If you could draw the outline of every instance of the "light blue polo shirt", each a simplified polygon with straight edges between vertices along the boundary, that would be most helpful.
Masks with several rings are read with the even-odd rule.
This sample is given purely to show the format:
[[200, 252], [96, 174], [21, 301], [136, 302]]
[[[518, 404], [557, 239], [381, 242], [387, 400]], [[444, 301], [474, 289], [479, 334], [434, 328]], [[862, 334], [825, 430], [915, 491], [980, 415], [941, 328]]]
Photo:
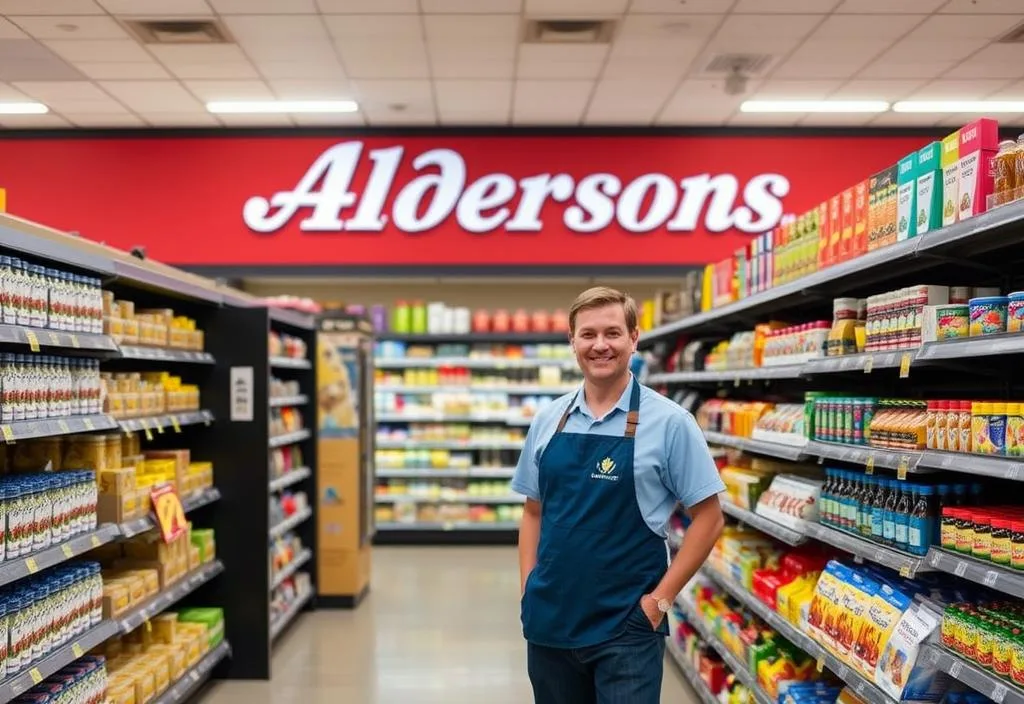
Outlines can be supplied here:
[[[645, 521], [652, 531], [661, 536], [667, 536], [667, 525], [678, 501], [687, 508], [725, 489], [702, 433], [693, 416], [677, 404], [648, 387], [641, 385], [639, 414], [634, 451], [634, 480], [638, 506]], [[613, 408], [602, 419], [597, 419], [584, 402], [582, 390], [564, 395], [540, 410], [530, 426], [511, 485], [512, 490], [541, 502], [538, 477], [541, 454], [553, 436], [563, 412], [576, 397], [563, 432], [624, 436], [633, 379]]]

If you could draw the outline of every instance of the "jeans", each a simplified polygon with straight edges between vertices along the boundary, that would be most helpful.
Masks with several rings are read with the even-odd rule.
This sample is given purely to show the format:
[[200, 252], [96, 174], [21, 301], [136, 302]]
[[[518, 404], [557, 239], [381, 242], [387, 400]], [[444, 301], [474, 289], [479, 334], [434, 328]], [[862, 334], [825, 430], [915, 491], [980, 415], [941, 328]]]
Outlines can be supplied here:
[[534, 692], [535, 704], [660, 704], [667, 625], [664, 620], [657, 630], [653, 629], [639, 604], [630, 614], [625, 632], [612, 640], [597, 645], [575, 649], [554, 648], [528, 643], [528, 671]]

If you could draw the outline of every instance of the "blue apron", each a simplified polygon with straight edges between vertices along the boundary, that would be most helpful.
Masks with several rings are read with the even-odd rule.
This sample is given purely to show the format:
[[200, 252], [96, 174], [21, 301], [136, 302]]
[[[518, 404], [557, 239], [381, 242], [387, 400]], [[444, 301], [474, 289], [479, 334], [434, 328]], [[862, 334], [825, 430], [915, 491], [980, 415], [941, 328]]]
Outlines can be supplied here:
[[[634, 481], [634, 449], [636, 428], [639, 421], [640, 385], [634, 378], [624, 437], [562, 432], [576, 398], [563, 413], [555, 433], [539, 459], [539, 481], [542, 515], [536, 567], [529, 574], [521, 607], [524, 635], [530, 643], [557, 648], [581, 648], [605, 642], [624, 634], [629, 620], [651, 627], [639, 607], [641, 596], [652, 591], [666, 572], [668, 559], [664, 539], [649, 529], [638, 507]], [[657, 632], [667, 636], [668, 626], [664, 619]]]

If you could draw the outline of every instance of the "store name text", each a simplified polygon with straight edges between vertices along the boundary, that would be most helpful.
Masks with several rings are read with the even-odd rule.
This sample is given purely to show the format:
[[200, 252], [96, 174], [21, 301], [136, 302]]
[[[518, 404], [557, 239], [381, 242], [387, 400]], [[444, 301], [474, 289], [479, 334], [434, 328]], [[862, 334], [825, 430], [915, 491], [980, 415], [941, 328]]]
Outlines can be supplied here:
[[[691, 233], [702, 225], [705, 231], [718, 233], [733, 229], [748, 233], [761, 233], [777, 226], [783, 214], [783, 198], [789, 193], [790, 181], [776, 172], [757, 175], [742, 186], [733, 174], [696, 174], [677, 180], [663, 173], [646, 173], [626, 183], [612, 173], [592, 173], [577, 180], [567, 173], [542, 173], [517, 179], [505, 173], [488, 173], [467, 184], [467, 166], [461, 154], [449, 148], [432, 149], [413, 157], [412, 166], [418, 175], [399, 189], [392, 202], [390, 198], [406, 150], [400, 146], [369, 150], [370, 174], [361, 195], [351, 190], [365, 145], [356, 140], [329, 147], [313, 163], [293, 190], [248, 198], [243, 207], [243, 221], [254, 232], [271, 233], [280, 230], [303, 209], [312, 209], [298, 224], [305, 232], [382, 232], [389, 222], [404, 233], [422, 233], [437, 227], [454, 214], [461, 229], [475, 234], [503, 229], [508, 232], [540, 232], [543, 228], [541, 213], [547, 201], [568, 204], [561, 217], [566, 228], [576, 233], [596, 233], [615, 223], [627, 232], [644, 233], [664, 228], [670, 232]], [[353, 207], [355, 211], [345, 218], [343, 212]], [[390, 215], [384, 211], [390, 201]]]

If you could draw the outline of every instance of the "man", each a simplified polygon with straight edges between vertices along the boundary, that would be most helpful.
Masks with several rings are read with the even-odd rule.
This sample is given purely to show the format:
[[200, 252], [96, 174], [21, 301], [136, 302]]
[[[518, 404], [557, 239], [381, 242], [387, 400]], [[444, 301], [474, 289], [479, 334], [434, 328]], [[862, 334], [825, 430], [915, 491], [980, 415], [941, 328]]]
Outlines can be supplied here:
[[[690, 414], [666, 398], [639, 384], [630, 371], [630, 360], [638, 341], [637, 308], [632, 298], [614, 289], [596, 286], [580, 294], [569, 311], [570, 341], [585, 379], [581, 389], [543, 408], [531, 424], [511, 487], [527, 497], [519, 537], [523, 629], [528, 645], [528, 670], [537, 704], [659, 704], [667, 624], [664, 617], [677, 595], [707, 557], [724, 524], [717, 495], [724, 488], [701, 432]], [[677, 502], [681, 502], [693, 518], [682, 547], [669, 566], [665, 529]]]

